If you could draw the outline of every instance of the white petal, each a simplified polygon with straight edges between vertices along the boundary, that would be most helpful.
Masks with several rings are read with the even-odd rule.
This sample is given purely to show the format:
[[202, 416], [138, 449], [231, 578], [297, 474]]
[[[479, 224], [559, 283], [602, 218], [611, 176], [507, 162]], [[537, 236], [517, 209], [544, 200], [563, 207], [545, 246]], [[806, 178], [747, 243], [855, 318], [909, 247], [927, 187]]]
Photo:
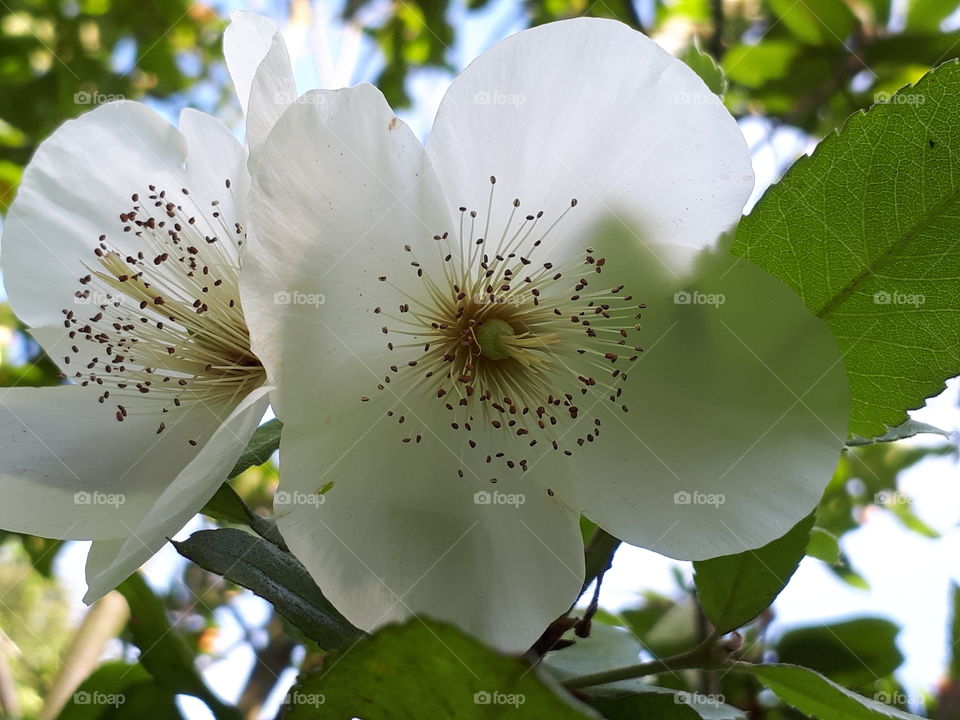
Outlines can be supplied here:
[[[87, 274], [99, 236], [105, 233], [120, 250], [140, 250], [133, 233], [123, 233], [119, 215], [132, 207], [131, 194], [146, 193], [150, 184], [176, 191], [185, 186], [197, 192], [195, 201], [207, 203], [216, 198], [228, 199], [224, 185], [227, 169], [243, 166], [243, 149], [217, 120], [201, 119], [198, 113], [184, 113], [189, 139], [143, 105], [131, 101], [107, 104], [63, 125], [40, 145], [25, 171], [17, 196], [4, 223], [2, 248], [6, 287], [13, 310], [30, 326], [58, 326], [63, 321], [61, 310], [74, 305], [74, 293], [81, 288], [77, 279]], [[207, 146], [218, 154], [215, 158], [207, 155]], [[194, 159], [199, 159], [198, 168], [193, 168]]]
[[685, 286], [677, 282], [626, 238], [607, 234], [598, 238], [597, 256], [605, 256], [610, 281], [626, 280], [646, 306], [641, 315], [641, 354], [636, 362], [616, 365], [628, 375], [622, 396], [612, 405], [601, 390], [591, 395], [581, 416], [582, 434], [599, 418], [603, 428], [597, 439], [564, 458], [554, 454], [530, 471], [540, 482], [548, 482], [565, 500], [619, 538], [678, 559], [701, 559], [753, 549], [781, 536], [814, 508], [834, 471], [847, 434], [849, 398], [842, 358], [828, 327], [808, 311], [800, 298], [782, 283], [747, 261], [718, 253], [712, 258], [701, 258], [697, 277]]
[[195, 456], [163, 490], [146, 510], [131, 523], [121, 540], [94, 541], [88, 558], [86, 569], [88, 588], [84, 601], [89, 604], [100, 598], [131, 574], [157, 551], [195, 515], [218, 489], [246, 446], [266, 410], [269, 388], [258, 388], [239, 403]]
[[231, 22], [224, 35], [224, 55], [244, 113], [247, 119], [247, 143], [252, 152], [258, 147], [287, 106], [296, 99], [296, 88], [290, 59], [281, 33], [273, 21], [256, 13], [237, 11], [231, 14]]
[[[221, 422], [217, 411], [195, 406], [175, 421], [169, 419], [164, 433], [157, 435], [158, 414], [132, 411], [123, 423], [117, 422], [110, 409], [97, 402], [98, 390], [74, 385], [43, 388], [5, 388], [0, 393], [0, 476], [7, 498], [0, 505], [0, 527], [8, 530], [61, 539], [106, 539], [126, 537], [150, 510], [181, 469], [189, 465]], [[199, 443], [196, 447], [189, 445], [191, 438]]]
[[643, 35], [613, 20], [582, 18], [544, 25], [510, 36], [479, 57], [456, 78], [443, 99], [428, 144], [428, 152], [451, 202], [470, 207], [486, 207], [490, 175], [497, 178], [493, 228], [501, 228], [513, 198], [519, 198], [527, 212], [542, 209], [553, 218], [576, 197], [580, 204], [559, 227], [554, 243], [565, 237], [582, 245], [581, 231], [600, 215], [612, 213], [638, 226], [647, 241], [701, 247], [712, 243], [737, 220], [754, 183], [749, 153], [735, 121], [694, 72]]
[[[357, 444], [349, 448], [330, 443], [328, 436], [317, 437], [316, 427], [301, 423], [286, 425], [281, 449], [283, 475], [275, 503], [280, 529], [292, 551], [304, 563], [332, 603], [354, 623], [367, 630], [417, 614], [453, 621], [484, 641], [506, 652], [524, 652], [548, 625], [574, 602], [583, 580], [583, 549], [576, 513], [516, 475], [494, 485], [473, 474], [457, 479], [458, 456], [429, 432], [423, 443], [400, 444], [396, 425], [385, 419]], [[323, 495], [316, 494], [317, 488], [332, 480], [335, 484]], [[357, 413], [352, 406], [332, 414]]]
[[[332, 375], [346, 363], [356, 364], [353, 352], [369, 360], [371, 353], [386, 353], [381, 319], [373, 309], [388, 302], [395, 306], [398, 293], [377, 277], [388, 273], [392, 283], [415, 277], [402, 245], [415, 239], [432, 242], [432, 236], [449, 228], [450, 222], [440, 192], [426, 166], [423, 148], [407, 126], [397, 119], [378, 90], [367, 85], [345, 90], [309, 93], [287, 111], [268, 138], [254, 173], [246, 264], [252, 269], [241, 276], [241, 291], [256, 352], [279, 390], [273, 407], [281, 418], [286, 395], [300, 396], [311, 391], [299, 383], [285, 381], [291, 369], [297, 377], [314, 376], [319, 368]], [[356, 398], [356, 388], [339, 382], [318, 394], [326, 404], [329, 390]], [[296, 346], [287, 342], [296, 336]]]

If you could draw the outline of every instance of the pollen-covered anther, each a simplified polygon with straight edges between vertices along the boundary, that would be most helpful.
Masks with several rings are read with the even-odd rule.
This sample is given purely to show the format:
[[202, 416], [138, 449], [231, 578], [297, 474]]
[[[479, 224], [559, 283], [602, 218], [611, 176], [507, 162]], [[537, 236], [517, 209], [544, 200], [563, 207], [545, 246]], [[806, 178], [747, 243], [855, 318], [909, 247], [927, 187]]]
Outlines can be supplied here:
[[[92, 383], [104, 388], [98, 403], [110, 402], [118, 422], [135, 413], [167, 413], [199, 403], [212, 404], [235, 401], [263, 382], [264, 370], [251, 350], [248, 332], [240, 306], [238, 253], [246, 234], [241, 224], [225, 216], [219, 200], [200, 205], [185, 187], [172, 193], [151, 184], [145, 192], [132, 194], [130, 209], [119, 214], [118, 239], [111, 240], [109, 231], [98, 238], [90, 264], [80, 279], [74, 307], [62, 310], [71, 347], [63, 363], [84, 368], [70, 376], [84, 387]], [[162, 422], [158, 417], [157, 434], [167, 431], [172, 419], [166, 415]], [[225, 190], [230, 193], [230, 180], [225, 181]]]
[[[490, 223], [496, 179], [490, 178], [491, 194], [481, 230], [481, 215], [461, 206], [459, 232], [434, 234], [430, 251], [440, 255], [432, 264], [414, 260], [420, 292], [403, 291], [386, 276], [379, 277], [398, 291], [397, 313], [380, 306], [373, 311], [389, 319], [381, 331], [393, 337], [386, 347], [400, 355], [389, 369], [399, 377], [428, 389], [430, 396], [451, 414], [450, 428], [466, 433], [468, 446], [475, 449], [480, 439], [489, 462], [500, 461], [509, 469], [526, 470], [529, 461], [518, 454], [538, 445], [569, 455], [576, 448], [596, 441], [601, 433], [601, 418], [586, 415], [601, 401], [628, 411], [621, 398], [629, 367], [643, 351], [631, 338], [638, 335], [641, 306], [623, 292], [625, 286], [607, 284], [604, 277], [616, 270], [590, 247], [572, 259], [543, 258], [552, 232], [578, 204], [576, 199], [545, 228], [541, 228], [545, 212], [522, 213], [520, 199], [512, 200], [504, 229], [491, 235]], [[420, 247], [406, 243], [402, 252], [415, 253]]]

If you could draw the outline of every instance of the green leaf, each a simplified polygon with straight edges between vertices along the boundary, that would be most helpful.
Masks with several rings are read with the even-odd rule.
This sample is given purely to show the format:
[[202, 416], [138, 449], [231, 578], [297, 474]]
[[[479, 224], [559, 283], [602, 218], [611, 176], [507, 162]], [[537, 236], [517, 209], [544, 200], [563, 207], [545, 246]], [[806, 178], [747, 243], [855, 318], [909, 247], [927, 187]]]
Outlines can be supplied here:
[[771, 8], [784, 24], [797, 38], [810, 45], [843, 45], [845, 40], [853, 31], [857, 23], [856, 18], [852, 12], [842, 0], [770, 0]]
[[259, 427], [254, 433], [249, 442], [247, 447], [227, 477], [232, 478], [240, 474], [249, 468], [261, 465], [269, 460], [275, 451], [279, 448], [282, 429], [282, 422], [277, 419], [273, 419]]
[[896, 645], [896, 638], [899, 632], [898, 626], [891, 622], [880, 618], [858, 618], [849, 621], [828, 625], [819, 625], [794, 629], [784, 634], [776, 646], [778, 659], [783, 663], [806, 666], [821, 673], [844, 686], [861, 688], [869, 686], [879, 678], [886, 677], [896, 670], [904, 660]]
[[725, 54], [723, 61], [723, 68], [726, 75], [730, 80], [752, 88], [760, 87], [769, 81], [785, 77], [801, 47], [790, 40], [765, 40], [752, 45], [737, 45]]
[[229, 483], [224, 483], [202, 509], [203, 513], [221, 522], [247, 525], [259, 535], [284, 550], [288, 549], [274, 521], [260, 516], [252, 510]]
[[134, 573], [116, 588], [125, 596], [130, 609], [131, 616], [128, 624], [134, 643], [140, 650], [139, 662], [156, 680], [160, 686], [174, 693], [192, 695], [204, 701], [220, 720], [229, 720], [240, 717], [236, 709], [223, 704], [207, 687], [195, 666], [193, 654], [182, 635], [174, 630], [167, 619], [165, 608], [139, 573]]
[[726, 91], [727, 83], [723, 72], [714, 57], [701, 48], [698, 37], [694, 36], [694, 41], [682, 58], [685, 63], [697, 73], [711, 91], [722, 98]]
[[739, 225], [733, 251], [755, 262], [797, 291], [812, 311], [828, 322], [843, 351], [852, 394], [851, 434], [865, 438], [878, 437], [906, 420], [906, 412], [944, 389], [944, 380], [960, 373], [960, 314], [955, 311], [960, 292], [960, 170], [960, 106], [955, 102], [960, 89], [960, 64], [951, 62], [926, 75], [916, 86], [903, 89], [888, 102], [851, 116], [842, 131], [823, 140], [812, 156], [797, 161], [782, 181], [769, 189], [753, 211]]
[[694, 562], [695, 575], [694, 579], [703, 611], [719, 633], [726, 633], [745, 625], [769, 606], [784, 587], [804, 557], [815, 515], [811, 514], [782, 537], [756, 550]]
[[941, 23], [956, 10], [958, 5], [957, 0], [910, 0], [907, 6], [906, 30], [934, 33], [938, 31]]
[[899, 720], [923, 720], [917, 716], [891, 707], [880, 702], [857, 695], [812, 670], [800, 666], [782, 664], [760, 665], [744, 665], [738, 665], [736, 669], [756, 676], [785, 702], [798, 710], [819, 720], [888, 720], [892, 718]]
[[931, 425], [909, 418], [907, 421], [896, 427], [890, 428], [887, 432], [880, 436], [872, 439], [854, 438], [847, 442], [847, 446], [854, 446], [865, 445], [883, 442], [892, 442], [913, 437], [920, 434], [936, 434], [945, 437], [950, 437], [950, 432], [941, 429]]
[[116, 702], [130, 686], [145, 682], [152, 682], [152, 675], [140, 664], [130, 664], [120, 661], [109, 661], [102, 664], [82, 682], [58, 716], [58, 720], [96, 720], [108, 709], [124, 701]]
[[379, 720], [421, 720], [425, 718], [456, 718], [462, 720], [505, 718], [512, 720], [572, 720], [590, 717], [570, 696], [560, 697], [547, 687], [532, 668], [522, 659], [503, 656], [485, 647], [453, 626], [428, 619], [414, 618], [402, 625], [391, 625], [345, 649], [331, 654], [324, 662], [325, 669], [307, 676], [287, 694], [289, 709], [285, 720], [313, 720], [319, 717], [348, 720], [357, 717]]
[[[629, 720], [646, 717], [682, 720], [686, 718], [712, 720], [743, 720], [746, 716], [734, 707], [724, 704], [722, 697], [673, 690], [652, 685], [639, 677], [603, 685], [580, 689], [585, 702], [601, 711], [607, 720]], [[560, 682], [613, 669], [637, 664], [643, 646], [632, 633], [621, 627], [608, 627], [594, 623], [589, 638], [571, 638], [576, 642], [572, 646], [549, 652], [542, 663]]]
[[202, 567], [248, 589], [273, 604], [277, 611], [309, 638], [315, 641], [324, 649], [334, 649], [352, 641], [362, 635], [361, 631], [350, 624], [326, 599], [302, 564], [291, 554], [260, 538], [238, 529], [220, 529], [195, 532], [186, 541], [172, 543], [179, 553]]
[[807, 549], [807, 555], [818, 559], [830, 565], [837, 563], [840, 559], [840, 550], [837, 536], [823, 528], [815, 527], [811, 531], [810, 538]]
[[674, 694], [648, 693], [639, 693], [613, 698], [599, 698], [591, 699], [590, 704], [602, 713], [607, 720], [634, 720], [638, 718], [655, 718], [659, 720], [701, 720], [702, 716], [690, 706], [678, 700]]

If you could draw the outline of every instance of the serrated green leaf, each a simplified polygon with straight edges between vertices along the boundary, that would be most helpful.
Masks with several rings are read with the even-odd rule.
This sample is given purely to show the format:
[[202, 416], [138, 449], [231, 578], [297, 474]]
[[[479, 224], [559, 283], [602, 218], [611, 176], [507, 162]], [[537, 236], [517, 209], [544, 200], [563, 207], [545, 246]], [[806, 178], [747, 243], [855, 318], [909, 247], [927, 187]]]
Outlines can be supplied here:
[[287, 694], [287, 720], [313, 720], [320, 717], [339, 720], [361, 717], [373, 720], [421, 720], [425, 718], [456, 718], [460, 720], [492, 720], [496, 718], [515, 720], [581, 720], [592, 715], [569, 695], [562, 697], [545, 685], [534, 670], [522, 659], [503, 656], [485, 647], [453, 626], [424, 618], [413, 618], [404, 624], [389, 626], [347, 648], [328, 657], [323, 670], [307, 676]]
[[171, 541], [178, 552], [200, 566], [250, 590], [273, 604], [276, 610], [308, 637], [325, 649], [333, 649], [357, 639], [362, 633], [348, 622], [326, 599], [305, 568], [293, 555], [258, 537], [239, 529], [200, 530], [181, 542]]
[[694, 562], [695, 575], [694, 579], [703, 611], [720, 633], [726, 633], [744, 625], [753, 619], [769, 606], [784, 587], [804, 557], [815, 515], [811, 514], [782, 537], [756, 550]]
[[812, 670], [800, 666], [781, 664], [765, 665], [738, 665], [736, 669], [755, 675], [785, 702], [805, 714], [821, 720], [921, 720], [918, 716], [893, 708], [878, 701], [857, 695]]
[[960, 373], [960, 316], [955, 309], [960, 292], [960, 166], [960, 107], [955, 100], [960, 90], [960, 64], [951, 62], [926, 75], [916, 86], [903, 89], [888, 102], [852, 116], [841, 131], [824, 140], [811, 157], [799, 159], [781, 182], [770, 188], [753, 211], [739, 225], [733, 251], [753, 261], [799, 292], [810, 309], [829, 324], [843, 351], [852, 394], [851, 435], [867, 438], [880, 436], [906, 420], [906, 412], [942, 390], [946, 379]]

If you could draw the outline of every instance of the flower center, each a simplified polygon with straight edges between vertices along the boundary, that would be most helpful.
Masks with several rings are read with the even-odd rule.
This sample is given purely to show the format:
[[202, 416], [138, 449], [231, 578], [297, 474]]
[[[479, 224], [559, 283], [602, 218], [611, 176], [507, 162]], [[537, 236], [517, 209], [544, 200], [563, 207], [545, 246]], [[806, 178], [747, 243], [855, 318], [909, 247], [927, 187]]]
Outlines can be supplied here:
[[[250, 348], [249, 337], [238, 298], [239, 250], [245, 237], [244, 228], [232, 218], [225, 218], [218, 200], [202, 208], [184, 187], [175, 195], [150, 184], [143, 201], [139, 193], [131, 195], [132, 208], [119, 216], [123, 232], [139, 238], [136, 254], [122, 251], [101, 234], [88, 274], [79, 279], [84, 288], [75, 293], [75, 308], [62, 310], [69, 338], [75, 342], [63, 365], [83, 365], [71, 376], [84, 387], [92, 384], [102, 387], [99, 403], [115, 405], [117, 420], [121, 422], [131, 413], [166, 413], [198, 403], [210, 405], [234, 402], [264, 381], [264, 370]], [[167, 425], [161, 419], [156, 432], [162, 433]]]
[[[620, 285], [610, 287], [599, 276], [611, 268], [589, 248], [557, 265], [542, 258], [553, 230], [578, 205], [575, 199], [547, 228], [541, 228], [544, 211], [520, 215], [521, 202], [514, 199], [506, 225], [492, 241], [489, 227], [496, 180], [492, 177], [490, 197], [482, 232], [478, 232], [478, 213], [461, 206], [458, 237], [445, 232], [433, 238], [440, 260], [429, 274], [418, 260], [412, 262], [421, 291], [403, 291], [386, 276], [379, 277], [403, 297], [395, 313], [378, 306], [373, 312], [384, 314], [393, 323], [380, 329], [391, 338], [386, 347], [404, 357], [391, 367], [379, 389], [399, 379], [427, 389], [451, 416], [451, 428], [465, 433], [471, 449], [485, 443], [488, 463], [501, 460], [508, 468], [528, 469], [527, 449], [543, 444], [570, 456], [573, 448], [598, 439], [602, 421], [592, 413], [601, 402], [612, 403], [625, 413], [629, 409], [620, 400], [629, 367], [643, 350], [629, 340], [639, 329], [640, 308]], [[408, 418], [391, 408], [386, 414], [402, 423]], [[402, 437], [403, 442], [421, 442], [421, 434]], [[405, 393], [397, 392], [398, 405]]]

